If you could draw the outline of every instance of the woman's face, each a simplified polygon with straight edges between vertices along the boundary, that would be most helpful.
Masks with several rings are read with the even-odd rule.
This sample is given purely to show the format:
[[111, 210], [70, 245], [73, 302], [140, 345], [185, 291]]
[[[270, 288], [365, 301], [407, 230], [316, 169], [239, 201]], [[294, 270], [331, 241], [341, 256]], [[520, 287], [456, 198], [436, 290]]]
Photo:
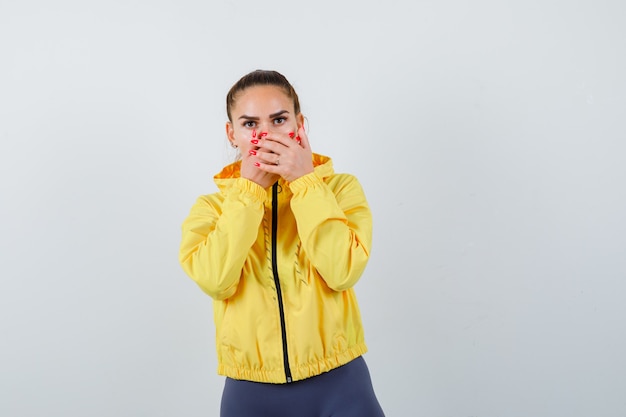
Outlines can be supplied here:
[[303, 122], [302, 114], [294, 114], [294, 105], [292, 100], [280, 87], [269, 85], [261, 85], [248, 88], [238, 94], [231, 110], [232, 121], [226, 122], [226, 130], [229, 141], [240, 149], [241, 155], [247, 152], [254, 146], [250, 141], [265, 132], [270, 136], [274, 135], [283, 135], [287, 138], [290, 132], [296, 132]]

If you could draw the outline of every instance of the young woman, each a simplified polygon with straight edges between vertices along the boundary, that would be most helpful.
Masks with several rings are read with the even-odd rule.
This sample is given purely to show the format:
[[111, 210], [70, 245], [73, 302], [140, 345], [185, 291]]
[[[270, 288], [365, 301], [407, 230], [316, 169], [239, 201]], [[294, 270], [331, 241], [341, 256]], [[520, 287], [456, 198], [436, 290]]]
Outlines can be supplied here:
[[373, 391], [367, 366], [361, 356], [367, 351], [358, 306], [353, 289], [368, 261], [372, 236], [371, 214], [362, 189], [354, 176], [334, 173], [330, 158], [312, 153], [306, 132], [297, 94], [285, 77], [274, 71], [258, 70], [244, 76], [231, 89], [227, 96], [227, 114], [226, 133], [231, 145], [239, 150], [240, 160], [223, 168], [214, 178], [220, 192], [200, 197], [184, 222], [179, 258], [184, 271], [213, 299], [219, 374], [227, 376], [221, 404], [221, 417], [323, 417], [376, 417], [384, 416]]

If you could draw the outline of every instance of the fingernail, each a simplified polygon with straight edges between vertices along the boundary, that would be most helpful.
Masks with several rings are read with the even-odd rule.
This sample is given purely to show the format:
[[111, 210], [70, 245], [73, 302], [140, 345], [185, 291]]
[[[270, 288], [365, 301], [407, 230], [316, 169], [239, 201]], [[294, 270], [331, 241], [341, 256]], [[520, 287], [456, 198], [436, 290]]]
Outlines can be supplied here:
[[294, 132], [290, 132], [289, 135], [289, 137], [293, 139], [295, 135], [295, 133]]
[[298, 136], [294, 139], [299, 142], [301, 141], [301, 140], [300, 136]]
[[252, 135], [253, 138], [256, 138], [257, 132], [256, 134], [256, 130], [253, 130]]
[[249, 153], [251, 155], [255, 155], [258, 153], [254, 150], [250, 150]]
[[256, 139], [252, 139], [251, 142], [253, 144], [258, 144], [259, 141]]
[[255, 162], [254, 164], [256, 167], [260, 167], [260, 163], [259, 162]]
[[268, 135], [268, 132], [262, 132], [260, 135], [260, 137], [264, 137]]

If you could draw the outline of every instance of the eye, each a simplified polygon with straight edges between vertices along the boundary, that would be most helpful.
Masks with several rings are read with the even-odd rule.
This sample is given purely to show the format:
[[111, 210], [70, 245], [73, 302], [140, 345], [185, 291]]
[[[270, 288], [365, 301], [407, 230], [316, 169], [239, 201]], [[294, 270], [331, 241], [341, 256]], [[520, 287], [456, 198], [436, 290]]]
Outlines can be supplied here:
[[249, 121], [244, 121], [242, 125], [247, 128], [254, 128], [256, 126], [256, 122], [248, 120]]
[[274, 124], [283, 124], [286, 120], [287, 119], [283, 117], [279, 117], [275, 119], [274, 120]]

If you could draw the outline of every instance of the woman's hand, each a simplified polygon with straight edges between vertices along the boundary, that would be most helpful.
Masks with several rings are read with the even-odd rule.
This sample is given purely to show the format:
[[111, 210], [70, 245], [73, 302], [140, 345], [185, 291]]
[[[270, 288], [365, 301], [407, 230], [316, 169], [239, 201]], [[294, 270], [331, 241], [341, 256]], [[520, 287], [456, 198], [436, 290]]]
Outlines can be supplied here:
[[258, 164], [260, 163], [258, 158], [251, 151], [246, 155], [242, 155], [242, 160], [241, 165], [240, 176], [256, 183], [265, 189], [275, 183], [280, 177], [280, 175], [259, 169]]
[[[313, 172], [312, 152], [310, 146], [304, 127], [303, 126], [299, 129], [296, 137], [285, 137], [279, 134], [260, 134], [258, 141], [257, 148], [250, 151], [250, 155], [258, 159], [254, 164], [257, 170], [263, 173], [277, 175], [290, 182], [295, 180], [306, 174]], [[293, 133], [288, 136], [296, 136]]]

